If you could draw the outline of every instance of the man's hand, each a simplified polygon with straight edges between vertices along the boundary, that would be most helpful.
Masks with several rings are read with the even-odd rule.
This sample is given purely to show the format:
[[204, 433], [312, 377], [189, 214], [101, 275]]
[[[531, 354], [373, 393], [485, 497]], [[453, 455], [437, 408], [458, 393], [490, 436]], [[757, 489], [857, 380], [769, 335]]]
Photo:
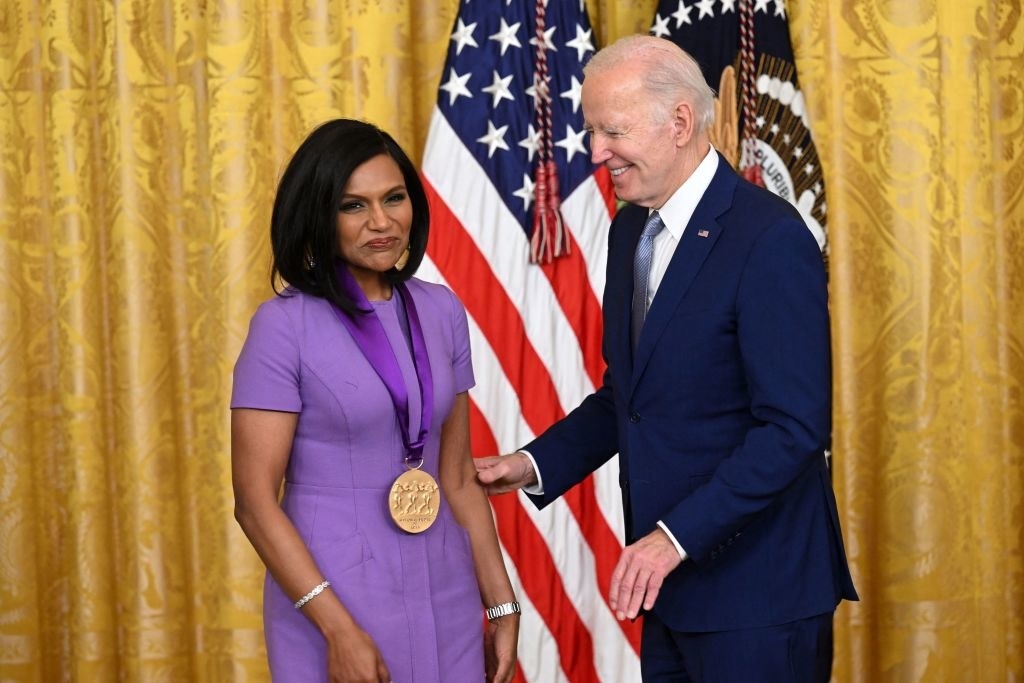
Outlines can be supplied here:
[[474, 459], [478, 480], [484, 487], [488, 495], [493, 495], [505, 493], [527, 486], [535, 484], [537, 480], [530, 458], [519, 452], [511, 454], [478, 458]]
[[625, 548], [612, 574], [609, 598], [611, 608], [615, 611], [617, 620], [636, 617], [642, 602], [645, 611], [652, 609], [665, 577], [683, 561], [672, 541], [660, 527], [654, 531]]

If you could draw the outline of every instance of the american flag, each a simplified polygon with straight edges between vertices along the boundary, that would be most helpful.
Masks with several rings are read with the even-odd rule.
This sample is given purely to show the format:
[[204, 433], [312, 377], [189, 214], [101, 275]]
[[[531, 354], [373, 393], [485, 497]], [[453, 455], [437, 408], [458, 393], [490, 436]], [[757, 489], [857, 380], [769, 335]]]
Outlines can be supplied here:
[[717, 94], [716, 125], [712, 135], [713, 143], [744, 175], [788, 200], [797, 207], [827, 257], [826, 209], [824, 180], [817, 152], [811, 134], [806, 103], [798, 82], [789, 30], [785, 0], [660, 0], [649, 33], [673, 41], [693, 56], [701, 66], [706, 80]]
[[[477, 386], [470, 392], [473, 453], [478, 456], [514, 451], [568, 412], [600, 384], [603, 373], [600, 308], [605, 276], [607, 232], [616, 205], [607, 172], [590, 164], [580, 104], [581, 67], [596, 49], [584, 2], [491, 1], [463, 0], [453, 29], [425, 149], [422, 172], [431, 203], [432, 221], [430, 243], [420, 276], [449, 285], [467, 308]], [[639, 680], [639, 622], [617, 622], [607, 603], [610, 576], [621, 550], [623, 524], [616, 459], [541, 513], [520, 493], [492, 498], [500, 539], [522, 608], [519, 680], [588, 682]], [[546, 209], [546, 233], [534, 228], [538, 202]], [[553, 162], [554, 177], [542, 177], [545, 158]]]

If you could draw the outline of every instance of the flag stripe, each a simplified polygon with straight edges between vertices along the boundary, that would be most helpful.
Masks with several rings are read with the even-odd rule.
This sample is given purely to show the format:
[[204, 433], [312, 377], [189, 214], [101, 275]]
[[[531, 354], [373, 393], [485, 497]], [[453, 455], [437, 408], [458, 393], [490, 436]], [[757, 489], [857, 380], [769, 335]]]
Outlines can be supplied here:
[[566, 198], [562, 205], [563, 215], [576, 243], [581, 247], [581, 253], [586, 263], [590, 287], [599, 302], [603, 295], [607, 261], [607, 242], [608, 228], [616, 210], [614, 195], [606, 196], [606, 193], [612, 193], [609, 171], [601, 167]]
[[[572, 608], [561, 581], [551, 579], [559, 576], [545, 542], [514, 495], [492, 497], [491, 501], [497, 517], [499, 534], [512, 562], [519, 568], [525, 590], [559, 644], [559, 655], [563, 670], [571, 681], [598, 680], [597, 673], [594, 668], [593, 645], [589, 632]], [[470, 401], [470, 426], [473, 453], [493, 454], [498, 447], [489, 426], [475, 403]]]
[[[429, 180], [425, 181], [437, 237], [431, 240], [430, 257], [453, 290], [463, 292], [463, 302], [469, 315], [473, 317], [493, 350], [504, 372], [514, 386], [521, 387], [518, 394], [529, 398], [520, 405], [524, 417], [532, 432], [538, 434], [563, 415], [556, 392], [523, 330], [522, 320], [512, 302], [500, 293], [500, 288], [488, 286], [488, 280], [493, 276], [486, 259], [467, 239], [460, 223], [437, 196]], [[621, 545], [605, 519], [594, 497], [594, 483], [588, 479], [565, 494], [564, 498], [590, 544], [597, 552], [597, 583], [601, 599], [607, 598], [611, 577]], [[624, 633], [634, 649], [639, 650], [639, 634], [635, 624], [621, 621]], [[522, 441], [511, 447], [522, 446]]]
[[[588, 625], [582, 622], [563, 585], [564, 573], [558, 571], [552, 559], [549, 544], [526, 514], [528, 503], [524, 506], [515, 495], [491, 498], [497, 518], [499, 534], [512, 562], [519, 568], [524, 589], [535, 605], [540, 616], [559, 643], [558, 652], [570, 681], [601, 681], [593, 667], [593, 646]], [[494, 433], [483, 413], [508, 414], [509, 394], [516, 404], [515, 393], [509, 384], [506, 393], [493, 380], [484, 393], [484, 402], [492, 404], [482, 410], [474, 397], [470, 403], [472, 449], [475, 455], [488, 455], [500, 452]], [[487, 291], [486, 278], [478, 278], [479, 269], [465, 264], [471, 252], [468, 247], [462, 246], [452, 252], [463, 256], [459, 263], [451, 264], [439, 263], [432, 250], [421, 268], [423, 275], [457, 290], [468, 286], [460, 280], [465, 276], [480, 291]], [[474, 366], [478, 374], [496, 376], [492, 369], [501, 363], [494, 346], [483, 332], [471, 308], [475, 301], [472, 297], [465, 297], [471, 338], [477, 341], [473, 346]], [[458, 226], [447, 224], [445, 216], [435, 213], [432, 220], [443, 226], [446, 236], [451, 237], [462, 233]], [[523, 423], [508, 430], [520, 436], [535, 433], [528, 424]], [[593, 584], [587, 590], [578, 592], [592, 596], [597, 589]], [[503, 395], [504, 400], [488, 401], [487, 396]], [[547, 515], [554, 524], [564, 515]], [[433, 192], [428, 185], [428, 196]]]
[[[601, 304], [606, 274], [608, 229], [616, 206], [608, 173], [589, 162], [579, 104], [583, 61], [595, 50], [584, 4], [518, 0], [494, 4], [461, 1], [424, 150], [422, 171], [432, 212], [430, 247], [417, 276], [447, 284], [465, 304], [477, 384], [469, 393], [473, 454], [488, 455], [521, 447], [575, 407], [603, 381]], [[522, 493], [493, 498], [499, 538], [513, 584], [529, 612], [521, 619], [520, 672], [527, 682], [639, 680], [639, 623], [616, 621], [607, 601], [610, 576], [621, 553], [623, 518], [616, 457], [586, 480], [540, 512]], [[557, 167], [558, 201], [571, 255], [542, 265], [529, 263], [541, 144]], [[551, 81], [537, 82], [538, 51], [543, 50]], [[540, 7], [547, 14], [542, 36], [535, 29]], [[546, 116], [536, 117], [538, 103]]]
[[[510, 552], [499, 537], [500, 544], [514, 592], [521, 606], [519, 662], [514, 680], [520, 683], [531, 681], [543, 681], [553, 683], [568, 683], [559, 661], [558, 643], [539, 615], [528, 594], [523, 588], [516, 566], [509, 560]], [[529, 647], [524, 646], [524, 635], [529, 636]]]
[[[539, 381], [547, 392], [550, 386], [543, 371], [536, 368], [541, 363], [522, 333], [519, 313], [495, 281], [483, 256], [468, 239], [462, 226], [445, 205], [438, 200], [433, 187], [426, 178], [424, 182], [431, 205], [432, 222], [437, 226], [428, 254], [441, 279], [454, 290], [465, 292], [463, 302], [487, 349], [495, 355], [504, 375], [515, 385], [511, 378], [520, 377], [518, 395], [531, 396], [541, 391], [541, 387], [529, 388], [529, 381]], [[606, 602], [611, 580], [611, 572], [622, 548], [595, 498], [594, 480], [587, 479], [563, 496], [563, 502], [578, 526], [569, 538], [584, 538], [593, 551], [593, 559], [588, 563], [593, 569], [593, 584], [578, 594], [593, 602]], [[530, 433], [538, 433], [562, 416], [557, 401], [529, 401], [519, 407]], [[639, 623], [613, 622], [623, 633], [634, 652], [639, 652]], [[508, 401], [498, 401], [494, 412], [509, 411]], [[477, 345], [474, 349], [474, 364], [479, 368], [483, 362]], [[474, 449], [475, 455], [488, 455], [500, 452], [496, 443], [495, 450], [481, 452]], [[560, 572], [544, 572], [549, 578], [573, 569], [566, 567]], [[522, 532], [521, 520], [509, 527], [516, 532]], [[530, 437], [524, 436], [514, 444], [519, 446]], [[605, 606], [602, 610], [605, 616], [610, 615], [610, 608]], [[549, 599], [535, 599], [543, 604], [551, 604]], [[512, 356], [511, 365], [503, 356]], [[516, 503], [511, 509], [521, 509]], [[520, 539], [520, 546], [527, 544]]]
[[472, 241], [467, 238], [461, 224], [447, 209], [447, 205], [440, 199], [427, 179], [425, 184], [430, 204], [433, 224], [437, 227], [431, 240], [429, 255], [452, 289], [458, 292], [467, 311], [474, 319], [494, 351], [505, 374], [521, 395], [530, 398], [519, 406], [530, 429], [536, 434], [564, 415], [555, 386], [535, 349], [517, 309], [503, 290], [496, 284], [488, 261]]
[[[428, 138], [422, 173], [432, 189], [432, 233], [429, 247], [436, 261], [444, 255], [454, 264], [470, 256], [459, 251], [466, 246], [484, 258], [479, 272], [489, 271], [494, 281], [493, 293], [489, 281], [469, 282], [465, 295], [486, 299], [492, 295], [502, 300], [502, 304], [512, 303], [518, 319], [516, 332], [525, 334], [507, 342], [514, 347], [520, 339], [527, 340], [535, 353], [542, 359], [543, 367], [556, 388], [563, 414], [577, 405], [594, 388], [590, 381], [581, 383], [580, 378], [589, 376], [578, 347], [564, 342], [575, 335], [561, 308], [549, 281], [540, 268], [526, 267], [529, 253], [528, 239], [473, 156], [467, 153], [444, 116], [435, 110]], [[470, 239], [452, 241], [446, 233], [449, 225]], [[538, 396], [518, 386], [515, 374], [509, 374], [514, 384], [533, 401]], [[458, 175], [450, 173], [449, 166], [464, 170]], [[443, 214], [453, 217], [446, 223], [439, 222]]]
[[[604, 369], [604, 364], [601, 353], [601, 308], [597, 298], [590, 291], [586, 269], [586, 265], [580, 252], [580, 247], [570, 232], [568, 237], [571, 251], [569, 255], [542, 266], [542, 270], [551, 284], [563, 312], [566, 316], [574, 332], [584, 359], [584, 364], [593, 386], [600, 386]], [[588, 293], [580, 296], [581, 291]]]

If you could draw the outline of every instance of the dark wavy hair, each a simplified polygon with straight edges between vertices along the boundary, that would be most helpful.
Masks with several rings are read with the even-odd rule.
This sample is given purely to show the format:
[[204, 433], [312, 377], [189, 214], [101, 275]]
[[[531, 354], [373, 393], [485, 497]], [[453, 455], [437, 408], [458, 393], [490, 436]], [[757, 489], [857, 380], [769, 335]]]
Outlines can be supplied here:
[[382, 153], [393, 159], [401, 170], [413, 210], [408, 261], [402, 270], [391, 269], [383, 275], [393, 284], [409, 279], [421, 264], [426, 248], [429, 229], [429, 206], [420, 176], [408, 156], [390, 135], [373, 124], [351, 119], [336, 119], [324, 123], [311, 132], [295, 152], [279, 182], [271, 219], [271, 244], [273, 255], [272, 285], [277, 293], [288, 294], [277, 287], [282, 281], [296, 290], [324, 298], [349, 312], [355, 312], [355, 305], [341, 290], [336, 280], [335, 259], [339, 251], [337, 241], [337, 213], [342, 192], [356, 168]]

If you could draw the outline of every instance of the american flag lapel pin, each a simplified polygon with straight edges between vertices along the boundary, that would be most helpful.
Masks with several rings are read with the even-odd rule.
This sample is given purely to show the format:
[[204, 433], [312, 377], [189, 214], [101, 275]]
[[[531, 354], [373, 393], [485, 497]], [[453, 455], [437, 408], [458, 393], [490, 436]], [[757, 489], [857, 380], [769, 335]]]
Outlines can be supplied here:
[[710, 237], [709, 236], [709, 230], [705, 229], [700, 229], [697, 233], [699, 237], [704, 238]]

